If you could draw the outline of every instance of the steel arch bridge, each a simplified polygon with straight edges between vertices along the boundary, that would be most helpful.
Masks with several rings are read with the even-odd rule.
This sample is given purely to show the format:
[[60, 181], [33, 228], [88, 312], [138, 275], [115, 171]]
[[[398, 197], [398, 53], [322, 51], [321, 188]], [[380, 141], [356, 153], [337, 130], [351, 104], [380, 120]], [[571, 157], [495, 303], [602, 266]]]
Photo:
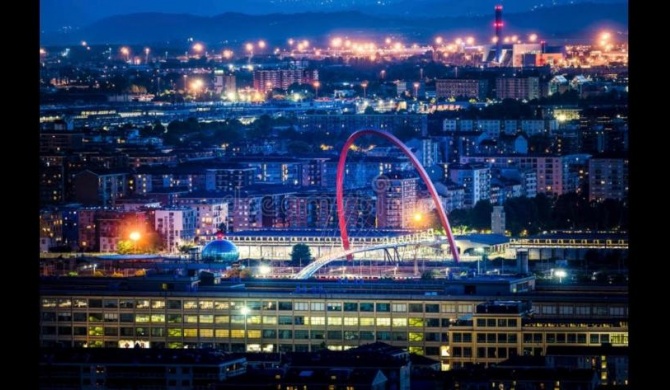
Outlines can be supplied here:
[[369, 251], [382, 250], [407, 246], [415, 246], [422, 245], [426, 246], [433, 245], [438, 245], [449, 241], [445, 239], [440, 239], [431, 233], [425, 233], [412, 238], [413, 239], [386, 242], [376, 245], [348, 249], [329, 254], [317, 259], [301, 269], [300, 272], [293, 275], [292, 279], [308, 279], [321, 268], [336, 260], [349, 257], [356, 253], [360, 253]]
[[459, 253], [445, 212], [435, 188], [426, 171], [416, 157], [406, 145], [393, 135], [385, 131], [373, 129], [362, 129], [351, 134], [343, 146], [338, 163], [336, 177], [336, 199], [338, 220], [343, 250], [346, 254], [347, 260], [352, 261], [355, 251], [351, 251], [345, 215], [344, 202], [343, 187], [346, 159], [349, 149], [357, 139], [363, 136], [370, 135], [380, 137], [390, 142], [399, 148], [408, 158], [426, 185], [433, 201], [435, 207], [442, 226], [445, 230], [448, 242], [455, 262], [458, 263], [459, 259]]

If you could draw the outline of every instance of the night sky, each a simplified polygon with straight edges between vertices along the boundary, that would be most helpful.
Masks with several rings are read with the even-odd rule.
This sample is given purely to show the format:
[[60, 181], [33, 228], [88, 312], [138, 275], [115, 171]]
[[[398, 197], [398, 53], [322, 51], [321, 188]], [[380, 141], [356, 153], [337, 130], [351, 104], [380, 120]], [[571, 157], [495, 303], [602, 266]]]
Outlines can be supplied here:
[[496, 0], [324, 0], [246, 0], [240, 1], [220, 0], [61, 0], [40, 0], [40, 20], [42, 30], [58, 29], [63, 26], [82, 27], [105, 17], [140, 12], [182, 13], [203, 16], [211, 16], [231, 11], [250, 14], [279, 13], [290, 13], [310, 11], [336, 11], [353, 9], [372, 14], [383, 13], [401, 14], [410, 7], [418, 9], [425, 5], [424, 9], [430, 9], [431, 4], [439, 4], [453, 15], [489, 13], [495, 4], [503, 4], [507, 12], [517, 12], [529, 10], [538, 7], [582, 2], [601, 3], [622, 3], [628, 0], [516, 0], [512, 1]]

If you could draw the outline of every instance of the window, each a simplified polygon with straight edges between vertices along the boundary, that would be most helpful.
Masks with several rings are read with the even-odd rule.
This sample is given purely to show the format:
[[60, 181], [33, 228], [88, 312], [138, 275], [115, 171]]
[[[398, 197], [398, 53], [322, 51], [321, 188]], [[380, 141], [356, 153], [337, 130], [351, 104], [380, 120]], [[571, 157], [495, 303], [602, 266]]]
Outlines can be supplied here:
[[423, 304], [412, 303], [410, 304], [409, 305], [409, 312], [414, 313], [422, 313], [423, 311]]
[[393, 304], [392, 305], [392, 309], [390, 309], [394, 312], [407, 312], [407, 304], [401, 303], [395, 303]]
[[251, 310], [260, 310], [261, 308], [261, 302], [259, 301], [247, 301], [246, 303], [246, 307]]
[[[276, 310], [277, 307], [277, 303], [274, 301], [263, 301], [262, 304], [262, 309], [265, 310]], [[308, 310], [306, 309], [300, 309], [296, 308], [296, 310]]]
[[168, 309], [173, 310], [177, 310], [181, 309], [182, 305], [182, 304], [181, 300], [168, 300], [167, 307], [168, 305]]
[[390, 304], [388, 303], [376, 303], [376, 311], [379, 312], [390, 312]]
[[118, 322], [118, 314], [116, 313], [104, 313], [104, 321], [107, 322]]
[[328, 302], [327, 307], [327, 311], [342, 311], [342, 303], [340, 302]]
[[406, 318], [394, 318], [393, 317], [392, 322], [393, 327], [407, 327], [408, 323], [408, 319]]
[[442, 309], [442, 312], [445, 313], [456, 313], [456, 305], [454, 304], [443, 304], [441, 305]]
[[280, 325], [292, 325], [293, 323], [293, 317], [291, 316], [279, 316], [278, 323]]
[[344, 320], [344, 326], [357, 326], [358, 324], [358, 318], [356, 317], [345, 317]]
[[263, 316], [262, 319], [263, 324], [274, 325], [278, 324], [277, 323], [277, 317], [275, 316]]
[[343, 322], [343, 318], [341, 317], [327, 317], [327, 323], [328, 325], [341, 326]]
[[322, 302], [311, 302], [310, 305], [312, 311], [324, 311], [325, 309], [325, 304]]
[[229, 302], [225, 301], [215, 301], [214, 304], [214, 309], [217, 310], [228, 310], [230, 307]]
[[362, 317], [359, 319], [360, 325], [361, 326], [374, 326], [375, 322], [375, 319], [372, 317]]
[[408, 319], [408, 323], [410, 327], [423, 327], [424, 325], [424, 319], [419, 317], [411, 317]]
[[343, 336], [343, 335], [342, 331], [335, 331], [331, 330], [327, 332], [327, 338], [330, 340], [342, 340]]
[[294, 305], [294, 310], [299, 311], [308, 311], [309, 309], [309, 303], [307, 302], [295, 302]]
[[564, 315], [573, 315], [574, 311], [574, 307], [572, 306], [565, 306], [561, 305], [563, 306], [559, 306], [559, 314]]
[[77, 312], [73, 313], [73, 321], [78, 322], [86, 322], [87, 320], [87, 318], [86, 313], [75, 313]]
[[120, 313], [119, 318], [120, 322], [135, 322], [135, 314], [131, 313]]
[[307, 330], [295, 330], [294, 333], [294, 338], [297, 339], [309, 339], [309, 331]]
[[230, 334], [228, 329], [215, 329], [215, 337], [220, 338], [229, 338]]
[[69, 312], [58, 312], [57, 315], [57, 320], [59, 321], [68, 322], [72, 321], [72, 313], [68, 311]]
[[437, 304], [425, 304], [425, 312], [428, 313], [438, 313], [439, 311], [439, 305]]
[[476, 321], [476, 326], [479, 327], [486, 327], [486, 319], [481, 318], [477, 318]]
[[343, 307], [344, 311], [347, 312], [354, 312], [358, 311], [358, 303], [356, 302], [344, 302]]
[[311, 338], [312, 339], [316, 339], [320, 340], [325, 339], [325, 331], [321, 330], [311, 330], [310, 334]]
[[589, 316], [590, 314], [590, 307], [588, 306], [576, 306], [576, 314], [578, 315], [585, 316]]
[[426, 328], [439, 328], [440, 326], [440, 319], [438, 318], [426, 318]]
[[498, 319], [497, 322], [497, 326], [500, 327], [506, 327], [507, 325], [507, 320], [505, 319]]
[[54, 312], [43, 312], [42, 315], [42, 320], [45, 321], [56, 321], [56, 313]]
[[166, 305], [164, 300], [152, 300], [151, 303], [151, 308], [154, 309], [164, 309]]
[[202, 315], [202, 313], [199, 317], [199, 322], [202, 323], [213, 323], [214, 321], [214, 316], [212, 315]]
[[358, 309], [362, 312], [373, 312], [374, 310], [374, 304], [370, 302], [361, 302], [359, 305], [360, 309]]
[[590, 337], [590, 344], [599, 344], [599, 335], [597, 334], [591, 334]]
[[486, 333], [477, 333], [476, 335], [476, 339], [477, 343], [485, 343], [486, 341]]
[[376, 338], [379, 342], [379, 340], [386, 341], [390, 341], [391, 339], [391, 332], [385, 331], [380, 331], [376, 332]]
[[278, 304], [278, 310], [286, 311], [287, 310], [293, 310], [293, 307], [292, 302], [288, 301], [280, 301]]
[[556, 313], [556, 306], [544, 305], [543, 304], [541, 313], [544, 314], [548, 314], [555, 315]]
[[265, 338], [276, 338], [277, 332], [276, 334], [276, 330], [272, 329], [263, 329], [262, 332], [262, 337]]
[[312, 325], [325, 325], [325, 317], [310, 317], [309, 320], [309, 324]]
[[200, 301], [199, 304], [200, 310], [210, 310], [214, 309], [214, 302], [210, 301]]
[[196, 315], [184, 315], [184, 323], [197, 323], [198, 321], [198, 316]]
[[90, 308], [102, 308], [102, 300], [100, 299], [89, 299], [89, 304], [88, 304]]
[[198, 306], [196, 301], [190, 300], [186, 301], [184, 301], [183, 308], [186, 310], [193, 310], [197, 309]]
[[462, 342], [462, 334], [460, 333], [453, 333], [452, 336], [452, 341], [455, 342]]
[[106, 308], [118, 308], [118, 300], [114, 299], [109, 299], [111, 300], [104, 300], [103, 302], [103, 306]]
[[370, 331], [360, 331], [359, 333], [361, 341], [362, 340], [374, 340], [374, 333]]
[[516, 327], [517, 325], [517, 319], [508, 319], [508, 327]]
[[186, 337], [197, 337], [198, 333], [198, 329], [196, 328], [187, 328], [183, 329], [183, 336]]
[[419, 332], [409, 332], [409, 341], [419, 342], [424, 340], [424, 334]]
[[137, 309], [146, 309], [150, 308], [150, 302], [148, 299], [144, 299], [142, 300], [138, 299], [137, 301], [136, 299], [135, 305]]
[[376, 321], [376, 325], [379, 326], [390, 326], [391, 324], [391, 319], [387, 317], [383, 317], [381, 318], [377, 318]]
[[104, 335], [107, 336], [118, 336], [119, 330], [118, 328], [112, 327], [105, 327], [104, 330]]

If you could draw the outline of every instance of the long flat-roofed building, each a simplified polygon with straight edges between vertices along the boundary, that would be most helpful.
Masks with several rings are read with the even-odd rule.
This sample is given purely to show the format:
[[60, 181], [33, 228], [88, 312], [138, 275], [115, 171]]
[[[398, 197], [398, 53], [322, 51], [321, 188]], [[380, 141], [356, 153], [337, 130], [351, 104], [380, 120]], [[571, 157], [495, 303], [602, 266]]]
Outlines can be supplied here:
[[[40, 342], [42, 346], [118, 348], [128, 344], [144, 343], [152, 348], [218, 348], [225, 352], [262, 351], [266, 352], [313, 351], [322, 349], [343, 350], [378, 341], [441, 361], [442, 369], [476, 360], [478, 333], [490, 333], [497, 337], [495, 341], [484, 336], [485, 347], [504, 348], [507, 355], [524, 354], [529, 347], [532, 354], [543, 354], [548, 346], [561, 344], [595, 346], [605, 343], [625, 346], [628, 342], [628, 290], [608, 290], [608, 299], [594, 291], [570, 294], [533, 291], [534, 277], [488, 277], [425, 281], [378, 281], [250, 280], [243, 283], [230, 281], [204, 286], [198, 276], [179, 276], [173, 273], [153, 278], [150, 274], [145, 277], [117, 278], [45, 279], [40, 282]], [[502, 301], [519, 301], [535, 313], [532, 323], [527, 322], [516, 312], [483, 314], [477, 308], [493, 296]], [[471, 315], [475, 325], [459, 324], [458, 319]], [[456, 347], [460, 348], [461, 357], [455, 355]], [[505, 319], [505, 325], [498, 325], [498, 319]], [[488, 316], [496, 323], [488, 326]], [[464, 356], [467, 347], [471, 355]]]

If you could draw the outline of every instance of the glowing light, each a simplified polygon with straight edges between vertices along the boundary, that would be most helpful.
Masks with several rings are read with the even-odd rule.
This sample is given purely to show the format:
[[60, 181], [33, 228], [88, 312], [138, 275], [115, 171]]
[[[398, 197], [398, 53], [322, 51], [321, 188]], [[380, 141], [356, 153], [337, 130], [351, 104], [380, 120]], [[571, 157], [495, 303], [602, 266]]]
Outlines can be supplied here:
[[288, 38], [288, 43], [291, 47], [294, 43], [294, 39], [290, 38], [289, 40]]
[[258, 47], [262, 49], [266, 47], [266, 45], [265, 41], [261, 40], [258, 43]]
[[466, 44], [469, 45], [473, 45], [475, 41], [474, 37], [470, 37], [472, 36], [466, 38]]
[[533, 33], [534, 34], [530, 34], [529, 39], [530, 42], [534, 42], [536, 41], [538, 37], [537, 34]]
[[259, 268], [259, 272], [262, 276], [266, 276], [270, 274], [271, 272], [271, 268], [267, 265], [261, 265]]
[[253, 51], [253, 45], [252, 43], [248, 43], [245, 45], [245, 49], [250, 52]]
[[222, 54], [225, 59], [229, 59], [233, 56], [233, 52], [231, 50], [225, 49]]
[[339, 37], [337, 37], [331, 40], [331, 46], [336, 48], [341, 47], [343, 42], [341, 38]]
[[130, 233], [129, 237], [132, 241], [137, 242], [141, 237], [140, 233], [136, 231], [134, 231]]
[[435, 38], [435, 42], [437, 45], [441, 45], [443, 42], [443, 38], [440, 36], [439, 36]]
[[192, 48], [195, 52], [199, 53], [203, 51], [204, 47], [201, 43], [195, 43]]

